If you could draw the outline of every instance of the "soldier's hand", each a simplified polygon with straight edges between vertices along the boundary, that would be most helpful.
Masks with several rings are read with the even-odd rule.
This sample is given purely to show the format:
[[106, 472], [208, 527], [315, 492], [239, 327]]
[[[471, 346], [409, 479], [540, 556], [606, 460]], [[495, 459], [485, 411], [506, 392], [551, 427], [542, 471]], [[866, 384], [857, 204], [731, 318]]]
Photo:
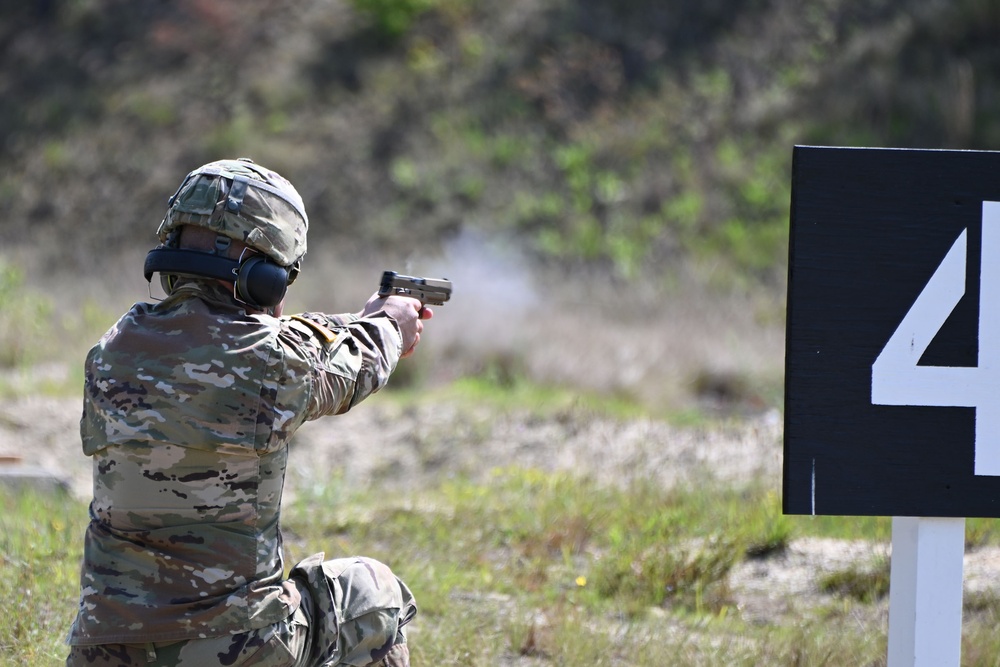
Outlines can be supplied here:
[[368, 301], [360, 314], [364, 317], [382, 311], [394, 319], [399, 327], [402, 337], [403, 357], [411, 356], [420, 340], [423, 329], [423, 321], [433, 317], [433, 310], [424, 306], [418, 299], [397, 295], [390, 295], [386, 297], [381, 297], [376, 293]]

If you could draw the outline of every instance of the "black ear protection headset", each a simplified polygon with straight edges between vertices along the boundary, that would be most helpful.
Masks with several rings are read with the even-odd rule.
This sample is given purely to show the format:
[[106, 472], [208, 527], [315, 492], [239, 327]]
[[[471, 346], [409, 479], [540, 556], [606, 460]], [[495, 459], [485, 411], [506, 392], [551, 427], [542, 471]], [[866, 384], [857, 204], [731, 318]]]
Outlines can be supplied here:
[[144, 272], [146, 280], [150, 281], [153, 273], [158, 272], [164, 277], [165, 288], [168, 292], [172, 289], [174, 276], [185, 275], [212, 278], [234, 283], [234, 297], [256, 308], [267, 309], [274, 308], [284, 297], [288, 286], [294, 279], [295, 270], [279, 265], [265, 255], [245, 252], [240, 259], [236, 260], [202, 251], [164, 246], [149, 251], [145, 259]]

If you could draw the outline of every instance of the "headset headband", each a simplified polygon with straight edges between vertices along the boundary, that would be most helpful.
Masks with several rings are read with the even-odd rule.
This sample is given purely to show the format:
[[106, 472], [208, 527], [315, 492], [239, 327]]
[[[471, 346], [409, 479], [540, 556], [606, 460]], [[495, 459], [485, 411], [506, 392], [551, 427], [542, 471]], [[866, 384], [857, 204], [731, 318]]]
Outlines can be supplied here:
[[216, 279], [233, 283], [235, 298], [255, 307], [267, 309], [276, 306], [284, 297], [290, 277], [289, 270], [275, 263], [264, 255], [252, 254], [237, 260], [195, 250], [164, 247], [159, 247], [148, 251], [144, 265], [144, 275], [148, 283], [156, 272], [171, 275], [185, 275]]
[[240, 265], [239, 261], [191, 249], [167, 248], [162, 247], [150, 250], [147, 254], [144, 266], [144, 275], [147, 281], [151, 281], [152, 274], [158, 272], [163, 273], [191, 275], [201, 277], [213, 278], [230, 282], [235, 282], [239, 274]]

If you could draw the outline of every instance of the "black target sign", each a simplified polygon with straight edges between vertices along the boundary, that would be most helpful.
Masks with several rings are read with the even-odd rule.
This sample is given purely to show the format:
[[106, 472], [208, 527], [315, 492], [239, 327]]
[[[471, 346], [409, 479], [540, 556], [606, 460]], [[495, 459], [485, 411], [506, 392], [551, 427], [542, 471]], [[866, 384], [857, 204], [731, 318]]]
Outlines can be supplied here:
[[1000, 516], [1000, 152], [795, 147], [793, 163], [785, 378], [784, 511], [791, 514], [864, 515], [949, 517]]

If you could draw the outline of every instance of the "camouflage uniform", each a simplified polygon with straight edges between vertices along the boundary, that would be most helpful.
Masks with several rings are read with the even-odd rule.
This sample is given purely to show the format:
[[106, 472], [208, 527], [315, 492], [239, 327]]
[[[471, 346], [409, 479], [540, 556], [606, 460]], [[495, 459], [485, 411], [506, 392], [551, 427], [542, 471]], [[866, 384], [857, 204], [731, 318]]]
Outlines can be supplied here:
[[284, 580], [279, 513], [290, 438], [306, 420], [344, 412], [385, 385], [401, 354], [401, 336], [394, 320], [382, 312], [363, 318], [312, 313], [280, 318], [246, 311], [221, 284], [193, 279], [181, 283], [163, 302], [136, 304], [88, 354], [82, 430], [83, 451], [93, 458], [94, 491], [81, 574], [81, 604], [70, 634], [69, 665], [326, 665], [409, 664], [402, 626], [417, 612], [409, 589], [384, 565], [368, 558], [327, 560], [319, 553], [296, 565]]

